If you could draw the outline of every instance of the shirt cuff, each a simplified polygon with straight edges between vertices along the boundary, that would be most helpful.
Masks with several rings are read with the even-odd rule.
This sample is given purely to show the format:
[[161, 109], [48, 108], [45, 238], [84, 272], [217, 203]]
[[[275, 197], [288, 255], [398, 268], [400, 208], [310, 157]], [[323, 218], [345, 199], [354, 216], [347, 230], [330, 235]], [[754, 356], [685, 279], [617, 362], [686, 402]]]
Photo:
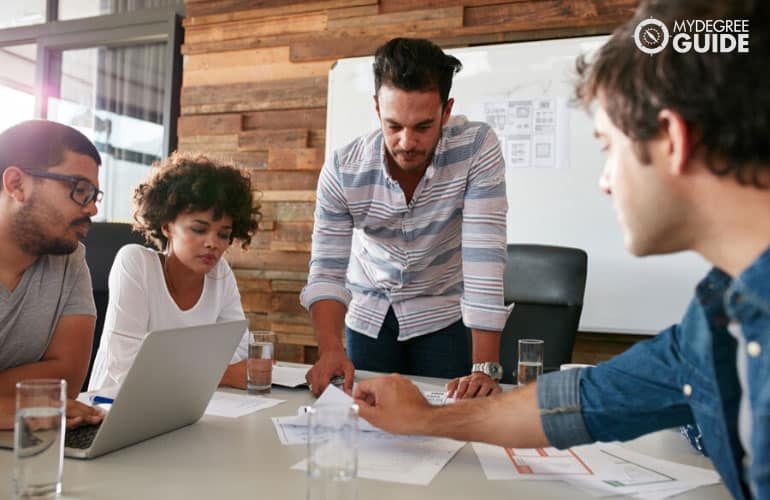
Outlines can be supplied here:
[[311, 306], [317, 301], [327, 299], [335, 300], [344, 304], [346, 308], [351, 300], [352, 296], [350, 291], [346, 288], [337, 284], [326, 282], [307, 284], [302, 290], [300, 294], [300, 303], [305, 309], [309, 311]]
[[581, 413], [580, 394], [580, 373], [583, 369], [571, 369], [542, 375], [537, 382], [537, 397], [542, 426], [545, 434], [552, 446], [561, 450], [576, 445], [589, 443], [594, 441], [588, 432]]
[[513, 303], [507, 306], [503, 305], [483, 304], [477, 303], [473, 304], [467, 301], [463, 298], [461, 301], [462, 316], [464, 325], [468, 328], [491, 331], [502, 332], [509, 316], [514, 306]]

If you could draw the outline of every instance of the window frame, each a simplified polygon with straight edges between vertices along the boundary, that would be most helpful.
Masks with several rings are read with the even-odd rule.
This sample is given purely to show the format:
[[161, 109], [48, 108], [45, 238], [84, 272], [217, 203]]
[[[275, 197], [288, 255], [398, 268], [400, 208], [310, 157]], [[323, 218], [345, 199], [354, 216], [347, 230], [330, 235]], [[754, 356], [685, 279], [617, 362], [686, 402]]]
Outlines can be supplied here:
[[165, 81], [163, 111], [163, 154], [167, 156], [177, 148], [177, 122], [179, 117], [182, 73], [182, 62], [181, 47], [183, 39], [182, 20], [184, 13], [183, 6], [146, 8], [135, 11], [62, 21], [56, 19], [58, 12], [58, 0], [47, 0], [46, 11], [46, 22], [41, 24], [0, 29], [0, 47], [36, 43], [37, 55], [35, 78], [35, 118], [47, 118], [47, 100], [59, 92], [62, 51], [66, 50], [124, 46], [155, 42], [166, 42], [165, 60], [168, 73]]

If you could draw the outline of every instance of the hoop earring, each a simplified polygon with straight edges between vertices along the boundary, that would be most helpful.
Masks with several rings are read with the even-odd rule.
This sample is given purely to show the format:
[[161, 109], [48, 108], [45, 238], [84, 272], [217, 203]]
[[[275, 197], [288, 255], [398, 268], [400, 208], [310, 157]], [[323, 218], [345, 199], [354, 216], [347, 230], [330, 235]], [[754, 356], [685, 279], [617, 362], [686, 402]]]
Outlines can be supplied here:
[[165, 253], [164, 264], [163, 266], [166, 280], [169, 290], [172, 294], [176, 292], [175, 291], [170, 274], [168, 267], [168, 263], [172, 252], [172, 241], [169, 236], [167, 239], [167, 244]]

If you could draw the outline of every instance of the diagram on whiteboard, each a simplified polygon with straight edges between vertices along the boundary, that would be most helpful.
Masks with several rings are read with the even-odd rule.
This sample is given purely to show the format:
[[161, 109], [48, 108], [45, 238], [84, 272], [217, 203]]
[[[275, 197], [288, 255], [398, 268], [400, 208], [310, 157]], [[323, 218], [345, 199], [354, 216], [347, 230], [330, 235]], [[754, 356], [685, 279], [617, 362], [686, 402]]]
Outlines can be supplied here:
[[565, 99], [513, 99], [488, 101], [484, 103], [484, 120], [492, 126], [499, 138], [507, 166], [513, 168], [539, 167], [544, 168], [565, 168], [569, 166], [568, 155], [563, 152], [569, 151], [568, 136], [568, 111]]

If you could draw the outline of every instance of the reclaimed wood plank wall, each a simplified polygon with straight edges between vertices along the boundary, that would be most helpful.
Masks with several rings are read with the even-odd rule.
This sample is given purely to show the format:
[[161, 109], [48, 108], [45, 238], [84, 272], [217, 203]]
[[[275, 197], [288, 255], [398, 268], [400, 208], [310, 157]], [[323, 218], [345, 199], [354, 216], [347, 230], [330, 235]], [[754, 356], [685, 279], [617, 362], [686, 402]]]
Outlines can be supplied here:
[[324, 158], [327, 76], [332, 63], [339, 58], [369, 55], [382, 43], [397, 36], [430, 38], [445, 48], [472, 45], [607, 33], [631, 15], [637, 0], [186, 0], [183, 83], [178, 131], [180, 150], [206, 153], [248, 168], [259, 192], [264, 217], [248, 252], [233, 248], [226, 254], [239, 283], [243, 304], [253, 328], [270, 328], [278, 334], [278, 359], [305, 362], [313, 362], [317, 354], [308, 315], [299, 304], [298, 295], [307, 278], [316, 184]]

